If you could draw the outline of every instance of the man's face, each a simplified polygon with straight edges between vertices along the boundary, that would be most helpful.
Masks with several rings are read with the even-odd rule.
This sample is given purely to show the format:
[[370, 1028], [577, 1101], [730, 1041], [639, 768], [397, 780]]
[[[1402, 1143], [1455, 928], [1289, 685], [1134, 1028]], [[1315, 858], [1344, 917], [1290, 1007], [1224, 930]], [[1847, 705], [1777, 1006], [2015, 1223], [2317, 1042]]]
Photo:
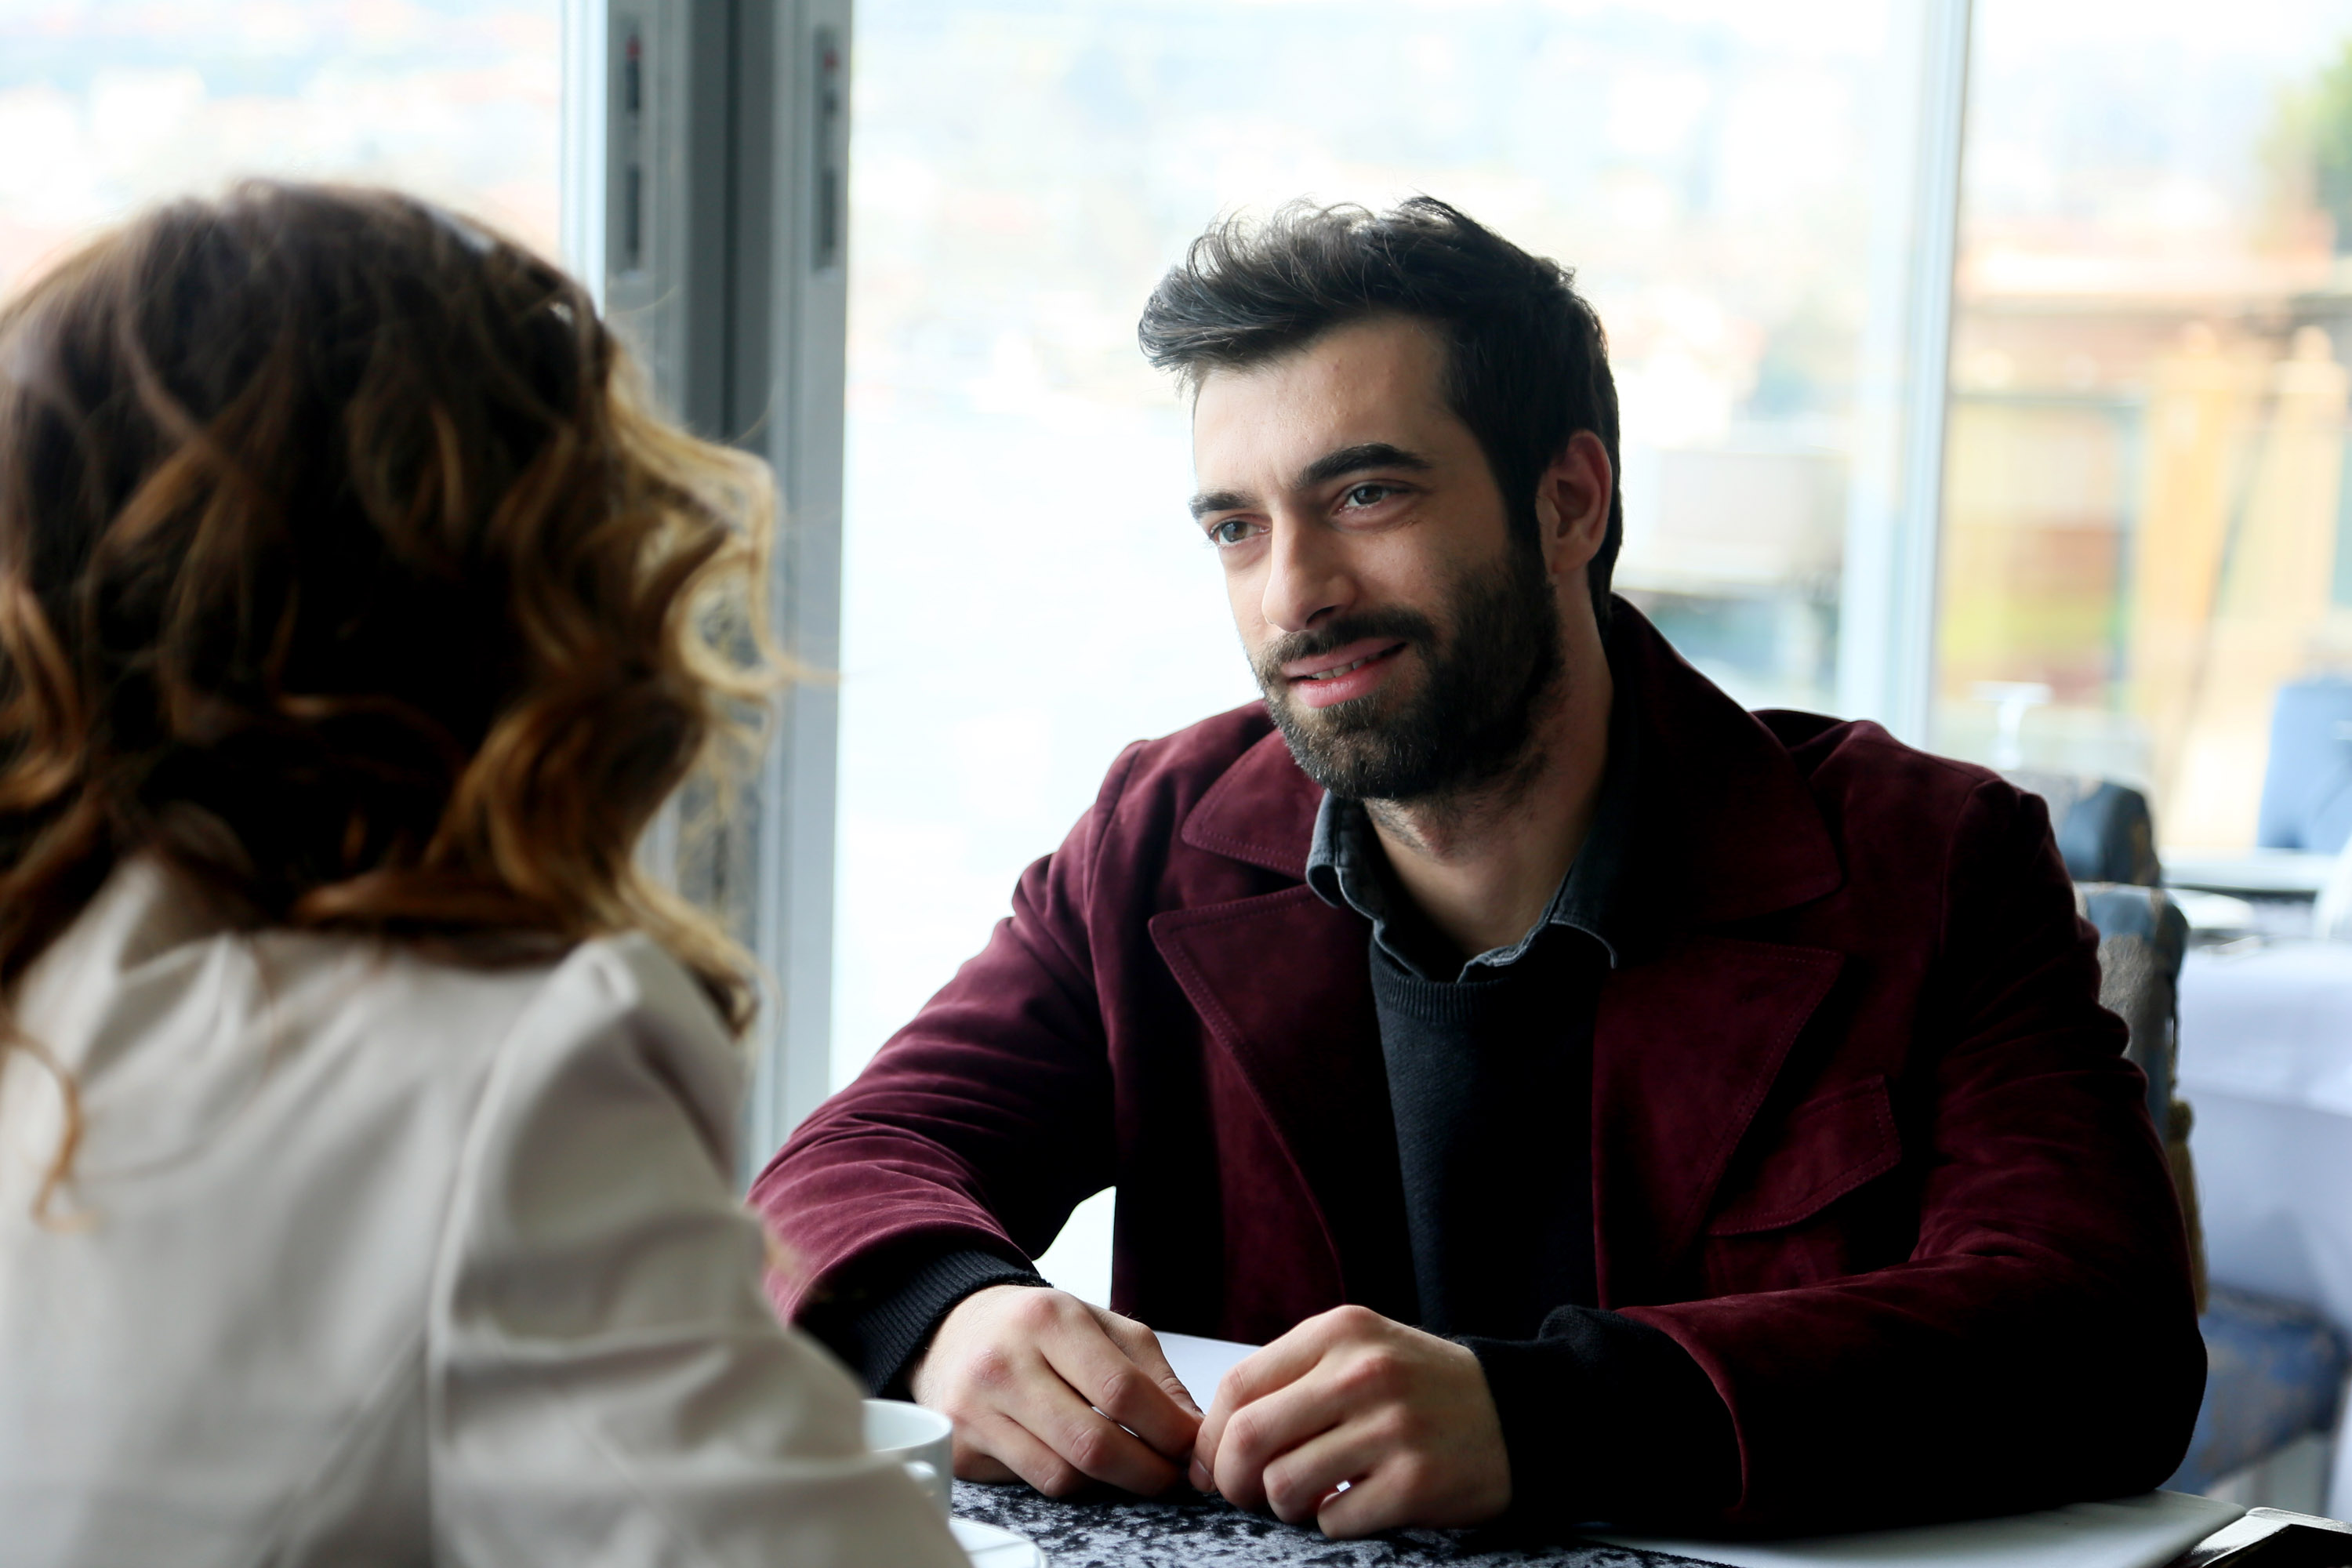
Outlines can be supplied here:
[[1510, 534], [1507, 508], [1476, 438], [1444, 402], [1444, 346], [1419, 322], [1387, 317], [1339, 328], [1271, 363], [1207, 376], [1194, 407], [1195, 517], [1221, 553], [1237, 626], [1271, 711], [1304, 771], [1342, 797], [1410, 801], [1440, 796], [1497, 778], [1525, 753], [1537, 708], [1561, 677], [1559, 607], [1543, 554]]

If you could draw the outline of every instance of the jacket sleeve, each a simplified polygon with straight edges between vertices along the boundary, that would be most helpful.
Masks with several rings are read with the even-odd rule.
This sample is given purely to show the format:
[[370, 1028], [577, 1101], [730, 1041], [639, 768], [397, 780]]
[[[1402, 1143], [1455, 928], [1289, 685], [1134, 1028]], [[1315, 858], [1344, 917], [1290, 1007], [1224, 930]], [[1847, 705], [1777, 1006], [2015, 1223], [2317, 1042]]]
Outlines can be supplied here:
[[778, 1323], [761, 1289], [761, 1232], [730, 1191], [738, 1062], [686, 974], [639, 937], [583, 947], [559, 969], [503, 1043], [468, 1128], [436, 1262], [425, 1340], [436, 1560], [458, 1563], [789, 1563], [827, 1568], [946, 1568], [966, 1562], [942, 1520], [901, 1468], [865, 1450], [858, 1391], [812, 1340]]
[[1906, 1261], [1810, 1287], [1627, 1310], [1677, 1340], [1710, 1376], [1732, 1414], [1741, 1454], [1740, 1523], [1812, 1524], [2011, 1510], [2152, 1489], [2177, 1467], [2190, 1436], [2206, 1372], [2179, 1209], [2118, 1021], [2100, 1007], [2095, 937], [2079, 919], [2039, 800], [1990, 780], [1969, 797], [1951, 842], [1937, 974], [1915, 1025], [1915, 1081], [1930, 1102], [1907, 1125], [1924, 1128], [1925, 1149], [1905, 1163], [1918, 1181], [1918, 1230]]
[[1088, 934], [1090, 899], [1106, 838], [1139, 748], [1131, 747], [1112, 768], [1097, 803], [1054, 854], [1030, 866], [1015, 887], [1011, 915], [998, 924], [986, 946], [878, 1053], [861, 1075], [805, 1121], [754, 1183], [751, 1196], [783, 1245], [788, 1265], [771, 1276], [771, 1290], [788, 1315], [824, 1314], [837, 1296], [862, 1291], [873, 1279], [905, 1279], [932, 1258], [982, 1252], [1024, 1267], [1050, 1244], [1075, 1206], [1115, 1180], [1113, 1088]]
[[1720, 1510], [1737, 1490], [1738, 1450], [1727, 1413], [1706, 1374], [1675, 1341], [1650, 1325], [1615, 1312], [1568, 1304], [1551, 1311], [1533, 1341], [1456, 1338], [1478, 1357], [1503, 1433], [1513, 1483], [1509, 1524], [1551, 1534], [1598, 1520], [1622, 1524], [1683, 1519]]

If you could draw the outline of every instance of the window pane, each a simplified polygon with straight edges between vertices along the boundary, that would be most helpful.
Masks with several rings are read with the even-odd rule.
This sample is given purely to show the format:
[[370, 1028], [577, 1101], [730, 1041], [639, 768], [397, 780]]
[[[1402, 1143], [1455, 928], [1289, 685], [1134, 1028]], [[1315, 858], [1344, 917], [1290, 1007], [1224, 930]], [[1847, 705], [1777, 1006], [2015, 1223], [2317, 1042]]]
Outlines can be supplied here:
[[0, 294], [79, 237], [146, 203], [255, 173], [387, 182], [429, 195], [500, 224], [552, 255], [557, 240], [561, 0], [0, 0]]
[[2152, 785], [2161, 837], [2174, 846], [2239, 849], [2254, 843], [2273, 703], [2282, 685], [2343, 663], [2352, 579], [2343, 552], [2345, 396], [2352, 136], [2352, 5], [2250, 0], [2217, 27], [2210, 6], [2172, 1], [2037, 5], [2026, 0], [1978, 0], [1948, 449], [1937, 735], [1942, 748], [1984, 760], [2102, 775]]
[[1627, 540], [1618, 581], [1698, 663], [1748, 701], [1830, 707], [1857, 381], [1885, 199], [1885, 149], [1904, 146], [1916, 100], [1890, 36], [1894, 0], [1680, 0], [1680, 4], [1407, 4], [1393, 0], [861, 1], [855, 67], [836, 1072], [844, 1079], [983, 941], [1023, 864], [1049, 849], [1088, 804], [1118, 747], [1255, 698], [1211, 555], [1183, 515], [1191, 482], [1185, 410], [1135, 350], [1135, 317], [1157, 277], [1220, 211], [1304, 195], [1383, 204], [1418, 189], [1446, 197], [1525, 246], [1574, 266], [1608, 326], [1624, 407]]

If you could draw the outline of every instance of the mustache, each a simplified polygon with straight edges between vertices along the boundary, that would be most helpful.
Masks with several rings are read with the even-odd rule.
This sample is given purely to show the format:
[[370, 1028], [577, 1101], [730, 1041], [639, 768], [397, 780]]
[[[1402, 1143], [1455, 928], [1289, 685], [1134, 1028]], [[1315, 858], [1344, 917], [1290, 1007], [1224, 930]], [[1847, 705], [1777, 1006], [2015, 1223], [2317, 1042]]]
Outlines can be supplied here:
[[1259, 651], [1253, 663], [1261, 683], [1272, 690], [1283, 685], [1282, 667], [1295, 660], [1324, 655], [1357, 641], [1372, 638], [1433, 644], [1437, 639], [1436, 628], [1426, 616], [1402, 606], [1357, 614], [1310, 630], [1286, 634]]

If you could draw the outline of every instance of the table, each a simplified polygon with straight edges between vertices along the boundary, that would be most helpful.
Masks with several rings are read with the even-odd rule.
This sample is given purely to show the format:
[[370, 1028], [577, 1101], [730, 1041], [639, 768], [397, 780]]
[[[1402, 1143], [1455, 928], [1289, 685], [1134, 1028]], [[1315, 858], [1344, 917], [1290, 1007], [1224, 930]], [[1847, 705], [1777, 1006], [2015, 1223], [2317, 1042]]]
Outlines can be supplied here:
[[2221, 892], [2243, 897], [2288, 896], [2309, 900], [2325, 888], [2337, 858], [2332, 854], [2278, 849], [2259, 849], [2231, 855], [2200, 855], [2167, 849], [2162, 860], [2166, 886]]
[[2168, 1568], [2185, 1568], [2198, 1542], [2246, 1527], [2233, 1506], [2173, 1494], [2078, 1504], [2047, 1513], [1803, 1541], [1714, 1544], [1649, 1537], [1626, 1543], [1537, 1544], [1468, 1531], [1405, 1531], [1366, 1542], [1332, 1542], [1314, 1531], [1243, 1512], [1214, 1498], [1160, 1502], [1106, 1496], [1057, 1503], [1020, 1486], [985, 1487], [958, 1482], [954, 1498], [957, 1515], [1016, 1532], [1043, 1550], [1053, 1568], [1173, 1568], [1268, 1565], [1282, 1568], [1669, 1568], [1721, 1562], [1776, 1568], [1920, 1568], [1928, 1563], [1948, 1568], [2041, 1568], [2152, 1562], [2177, 1552]]
[[2190, 952], [2180, 978], [2179, 1082], [2196, 1117], [2191, 1140], [2211, 1275], [2225, 1283], [2312, 1303], [2352, 1333], [2352, 943], [2304, 940]]
[[992, 1487], [960, 1481], [955, 1484], [954, 1512], [1021, 1533], [1042, 1548], [1054, 1568], [1378, 1568], [1443, 1564], [1449, 1568], [1671, 1568], [1690, 1559], [1600, 1545], [1528, 1547], [1480, 1539], [1475, 1532], [1414, 1531], [1355, 1542], [1332, 1542], [1319, 1533], [1240, 1510], [1218, 1498], [1171, 1501], [1111, 1499], [1059, 1503], [1022, 1486]]
[[[2179, 1090], [2195, 1113], [2191, 1144], [2210, 1277], [2218, 1282], [2316, 1306], [2347, 1333], [2352, 1333], [2352, 943], [2303, 940], [2276, 941], [2189, 952], [2179, 983]], [[2352, 1435], [2339, 1425], [2329, 1512], [2340, 1513], [2352, 1504]]]

